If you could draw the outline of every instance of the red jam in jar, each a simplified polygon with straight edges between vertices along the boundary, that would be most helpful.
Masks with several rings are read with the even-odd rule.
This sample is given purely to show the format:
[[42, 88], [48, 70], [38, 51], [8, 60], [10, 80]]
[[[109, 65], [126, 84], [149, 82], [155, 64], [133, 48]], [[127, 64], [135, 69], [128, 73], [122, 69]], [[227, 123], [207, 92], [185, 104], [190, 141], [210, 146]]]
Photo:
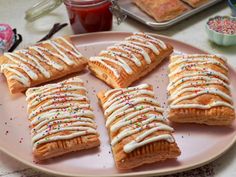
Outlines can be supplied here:
[[75, 34], [82, 33], [101, 31], [107, 31], [111, 29], [112, 25], [112, 14], [110, 11], [109, 7], [111, 6], [111, 2], [107, 0], [65, 0], [64, 3], [67, 9], [68, 14], [72, 28]]

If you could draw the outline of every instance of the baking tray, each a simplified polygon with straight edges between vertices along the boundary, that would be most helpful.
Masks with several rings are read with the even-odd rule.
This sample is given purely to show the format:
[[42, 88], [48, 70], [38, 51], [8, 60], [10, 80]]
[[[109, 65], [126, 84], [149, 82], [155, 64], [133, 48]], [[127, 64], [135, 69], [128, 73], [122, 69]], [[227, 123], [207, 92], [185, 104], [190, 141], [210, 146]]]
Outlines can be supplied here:
[[179, 16], [174, 19], [170, 20], [166, 22], [158, 22], [144, 12], [139, 9], [133, 2], [132, 4], [132, 0], [119, 0], [119, 4], [125, 14], [126, 14], [132, 18], [137, 20], [142, 23], [153, 29], [159, 30], [161, 29], [165, 29], [187, 18], [214, 5], [220, 2], [224, 0], [209, 0], [209, 2], [197, 8], [191, 8], [190, 10]]

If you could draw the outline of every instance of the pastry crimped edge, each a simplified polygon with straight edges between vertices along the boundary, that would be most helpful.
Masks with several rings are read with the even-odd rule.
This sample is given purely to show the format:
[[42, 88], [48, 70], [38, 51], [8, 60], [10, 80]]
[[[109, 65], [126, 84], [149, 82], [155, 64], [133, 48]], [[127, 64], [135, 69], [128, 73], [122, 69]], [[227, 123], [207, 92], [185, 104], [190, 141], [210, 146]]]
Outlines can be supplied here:
[[[168, 119], [174, 122], [181, 123], [196, 123], [210, 125], [231, 125], [235, 119], [235, 114], [232, 110], [232, 109], [224, 107], [214, 107], [216, 108], [211, 108], [210, 110], [190, 109], [181, 109], [171, 110], [168, 115]], [[227, 116], [224, 115], [226, 114]]]
[[33, 154], [34, 158], [38, 161], [43, 161], [47, 159], [52, 159], [50, 158], [56, 157], [72, 152], [94, 148], [100, 145], [100, 140], [99, 140], [97, 135], [88, 135], [80, 137], [79, 137], [67, 140], [63, 140], [47, 143], [40, 146], [34, 150], [33, 149]]
[[[113, 155], [115, 162], [116, 165], [119, 170], [125, 170], [135, 168], [143, 165], [166, 160], [169, 159], [176, 159], [181, 153], [181, 152], [176, 142], [171, 143], [163, 140], [162, 140], [154, 142], [150, 143], [149, 143], [136, 149], [129, 153], [125, 153], [123, 150], [123, 146], [122, 142], [119, 142], [116, 146], [112, 147]], [[102, 109], [104, 110], [102, 105], [106, 100], [104, 96], [105, 90], [98, 92], [97, 96], [99, 99], [99, 103]], [[165, 131], [160, 131], [155, 133], [155, 135], [167, 133], [170, 134], [172, 133]], [[111, 141], [112, 138], [112, 133], [110, 133], [108, 127], [107, 130]], [[148, 90], [153, 91], [152, 86], [149, 85], [149, 86]], [[118, 156], [116, 152], [120, 151]], [[105, 119], [107, 119], [106, 117], [105, 115]]]

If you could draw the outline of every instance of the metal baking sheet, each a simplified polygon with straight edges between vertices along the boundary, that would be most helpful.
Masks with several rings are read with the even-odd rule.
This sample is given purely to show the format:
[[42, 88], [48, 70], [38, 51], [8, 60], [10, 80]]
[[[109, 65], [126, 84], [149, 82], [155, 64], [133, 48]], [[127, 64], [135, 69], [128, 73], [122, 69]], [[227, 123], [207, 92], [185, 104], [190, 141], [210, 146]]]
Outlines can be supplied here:
[[187, 11], [183, 14], [179, 16], [174, 19], [164, 22], [158, 22], [154, 19], [141, 10], [133, 3], [132, 4], [132, 0], [119, 0], [119, 4], [122, 9], [124, 13], [133, 18], [150, 27], [153, 29], [159, 30], [161, 29], [165, 29], [187, 18], [199, 12], [216, 4], [217, 3], [223, 1], [221, 0], [209, 0], [209, 2], [197, 8], [192, 8], [188, 11]]

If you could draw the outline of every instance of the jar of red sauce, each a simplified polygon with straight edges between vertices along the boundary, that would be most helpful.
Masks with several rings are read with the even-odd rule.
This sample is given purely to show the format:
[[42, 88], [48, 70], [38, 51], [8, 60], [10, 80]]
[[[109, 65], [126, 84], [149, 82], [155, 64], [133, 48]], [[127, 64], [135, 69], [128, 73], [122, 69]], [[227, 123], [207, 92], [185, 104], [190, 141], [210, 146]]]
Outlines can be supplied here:
[[71, 26], [75, 34], [76, 33], [83, 33], [99, 31], [107, 31], [111, 29], [112, 25], [112, 14], [110, 10], [111, 2], [107, 0], [65, 0], [64, 3], [67, 9], [68, 14]]
[[71, 26], [75, 34], [82, 33], [101, 31], [107, 31], [111, 29], [112, 25], [112, 14], [110, 10], [110, 8], [112, 4], [110, 0], [43, 0], [38, 3], [26, 11], [26, 17], [25, 15], [26, 20], [31, 21], [33, 21], [47, 14], [51, 11], [58, 7], [58, 6], [64, 2], [64, 4], [67, 10]]

